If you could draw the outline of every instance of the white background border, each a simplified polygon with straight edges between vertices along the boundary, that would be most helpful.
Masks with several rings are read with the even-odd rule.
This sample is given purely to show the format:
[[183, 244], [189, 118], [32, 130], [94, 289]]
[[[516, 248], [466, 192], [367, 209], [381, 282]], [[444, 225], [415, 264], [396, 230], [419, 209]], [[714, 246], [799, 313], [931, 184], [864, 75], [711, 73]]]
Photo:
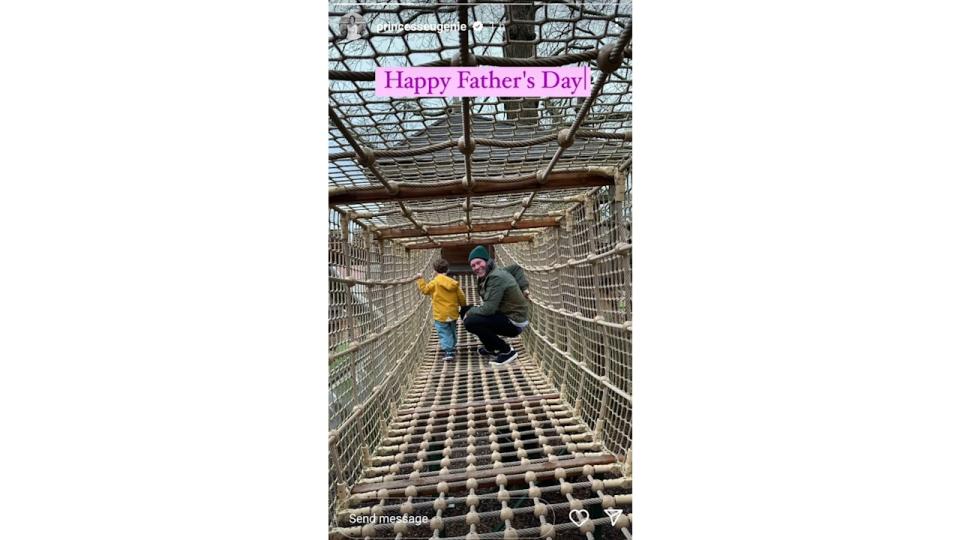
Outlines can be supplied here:
[[[0, 538], [315, 538], [325, 536], [326, 397], [325, 6], [320, 1], [254, 5], [202, 0], [151, 5], [125, 2], [15, 2], [0, 9], [0, 459]], [[957, 421], [960, 299], [957, 239], [960, 121], [955, 2], [829, 2], [641, 2], [635, 12], [635, 476], [634, 531], [640, 538], [957, 538], [960, 501]]]

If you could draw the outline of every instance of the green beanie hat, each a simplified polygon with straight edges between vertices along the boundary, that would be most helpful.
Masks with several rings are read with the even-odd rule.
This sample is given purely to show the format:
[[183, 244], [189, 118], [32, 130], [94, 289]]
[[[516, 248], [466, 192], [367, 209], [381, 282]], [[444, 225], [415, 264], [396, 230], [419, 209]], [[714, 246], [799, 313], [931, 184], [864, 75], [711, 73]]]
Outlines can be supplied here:
[[491, 260], [489, 254], [486, 248], [482, 245], [478, 245], [471, 251], [468, 257], [468, 262], [474, 259], [479, 258], [487, 261]]

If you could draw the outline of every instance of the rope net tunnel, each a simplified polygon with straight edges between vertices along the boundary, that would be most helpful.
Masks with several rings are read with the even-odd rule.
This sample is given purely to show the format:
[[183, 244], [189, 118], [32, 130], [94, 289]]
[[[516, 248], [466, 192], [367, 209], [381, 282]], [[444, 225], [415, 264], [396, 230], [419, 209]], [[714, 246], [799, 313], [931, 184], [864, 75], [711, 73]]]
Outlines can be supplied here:
[[[630, 461], [631, 435], [631, 34], [630, 4], [557, 2], [414, 4], [331, 4], [330, 17], [329, 232], [330, 534], [342, 538], [631, 538], [632, 507]], [[442, 361], [432, 321], [431, 300], [416, 289], [416, 275], [433, 278], [432, 262], [443, 256], [472, 304], [480, 304], [476, 281], [465, 264], [466, 252], [475, 245], [489, 246], [500, 266], [519, 264], [529, 280], [530, 325], [510, 342], [521, 356], [509, 366], [492, 367], [476, 353], [480, 342], [459, 323], [456, 360]], [[385, 98], [374, 95], [375, 67], [471, 65], [535, 66], [588, 65], [594, 78], [589, 98]], [[456, 30], [438, 33], [430, 24]]]

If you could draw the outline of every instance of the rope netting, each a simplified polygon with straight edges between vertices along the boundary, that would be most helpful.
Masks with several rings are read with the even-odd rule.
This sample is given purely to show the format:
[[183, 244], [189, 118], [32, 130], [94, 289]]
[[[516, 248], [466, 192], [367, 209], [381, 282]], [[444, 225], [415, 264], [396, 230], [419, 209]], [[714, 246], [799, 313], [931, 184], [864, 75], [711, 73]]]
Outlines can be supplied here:
[[[430, 338], [425, 356], [398, 407], [394, 408], [379, 445], [364, 455], [364, 468], [360, 478], [348, 488], [342, 487], [332, 515], [332, 538], [456, 538], [471, 539], [500, 538], [630, 538], [632, 503], [629, 463], [606, 449], [580, 412], [580, 400], [572, 407], [545, 373], [524, 350], [524, 344], [517, 340], [513, 346], [521, 351], [521, 360], [506, 369], [493, 369], [476, 353], [477, 342], [460, 326], [458, 359], [453, 363], [441, 359], [435, 337]], [[469, 302], [477, 302], [476, 280], [472, 275], [459, 276]], [[582, 522], [574, 523], [569, 517], [572, 512], [581, 512]]]
[[530, 283], [532, 311], [529, 331], [522, 334], [527, 351], [557, 387], [566, 401], [572, 404], [602, 444], [621, 459], [628, 459], [631, 445], [632, 324], [630, 219], [629, 192], [617, 193], [616, 189], [602, 188], [586, 197], [584, 203], [569, 211], [560, 228], [552, 229], [528, 242], [501, 246], [503, 262], [521, 264]]
[[[351, 537], [437, 538], [550, 537], [630, 536], [629, 462], [631, 413], [630, 171], [631, 119], [630, 3], [471, 3], [455, 4], [332, 4], [330, 12], [330, 347], [330, 511], [332, 531]], [[428, 298], [413, 285], [418, 272], [429, 281], [440, 247], [496, 244], [499, 263], [520, 263], [530, 282], [531, 324], [513, 344], [522, 355], [511, 369], [492, 370], [474, 351], [479, 342], [461, 327], [457, 362], [440, 361]], [[373, 70], [389, 66], [554, 66], [588, 64], [595, 78], [589, 98], [384, 98], [375, 96]], [[409, 528], [407, 523], [353, 525], [357, 516], [419, 516], [427, 520]], [[344, 40], [338, 20], [349, 12], [362, 16], [364, 33], [359, 39]], [[452, 32], [400, 29], [396, 25], [462, 24], [482, 20], [484, 27]], [[478, 303], [473, 276], [457, 276], [472, 302]], [[576, 526], [566, 518], [569, 511], [585, 511], [588, 519]], [[609, 520], [602, 510], [623, 509], [621, 518]]]
[[413, 283], [416, 272], [426, 272], [433, 252], [427, 250], [409, 251], [389, 240], [377, 240], [359, 225], [331, 210], [329, 222], [329, 308], [328, 313], [329, 361], [330, 491], [331, 511], [336, 497], [336, 487], [351, 484], [358, 478], [363, 467], [365, 453], [378, 444], [387, 419], [410, 383], [412, 372], [421, 360], [429, 338], [430, 300], [421, 295]]
[[[330, 168], [331, 204], [376, 230], [409, 229], [408, 236], [398, 237], [400, 243], [426, 248], [464, 241], [492, 242], [515, 236], [537, 235], [538, 220], [556, 220], [585, 187], [613, 184], [613, 170], [630, 159], [632, 74], [629, 44], [632, 32], [629, 2], [591, 6], [572, 2], [499, 4], [478, 2], [469, 4], [332, 5], [330, 13]], [[595, 73], [591, 96], [564, 98], [392, 98], [375, 96], [373, 73], [376, 67], [484, 65], [536, 66], [589, 64]], [[364, 38], [345, 41], [338, 20], [351, 13], [365, 20]], [[396, 26], [454, 25], [463, 23], [465, 31], [403, 30]], [[481, 30], [466, 24], [474, 20], [486, 23]]]

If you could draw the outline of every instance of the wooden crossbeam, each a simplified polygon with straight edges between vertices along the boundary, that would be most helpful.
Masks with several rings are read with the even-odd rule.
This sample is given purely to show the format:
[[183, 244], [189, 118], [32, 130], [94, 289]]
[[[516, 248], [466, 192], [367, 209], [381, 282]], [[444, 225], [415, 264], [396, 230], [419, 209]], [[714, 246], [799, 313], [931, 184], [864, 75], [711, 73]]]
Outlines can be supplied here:
[[479, 239], [468, 241], [467, 240], [446, 242], [430, 242], [410, 244], [404, 245], [408, 249], [433, 249], [445, 247], [458, 247], [510, 243], [527, 242], [533, 240], [533, 236], [510, 236], [500, 239]]
[[[510, 221], [483, 223], [474, 223], [471, 228], [466, 225], [461, 225], [430, 227], [426, 227], [427, 234], [434, 236], [457, 234], [462, 234], [470, 232], [489, 232], [514, 229], [526, 229], [550, 227], [556, 227], [559, 223], [559, 218], [538, 218], [540, 219], [519, 220], [512, 228]], [[400, 229], [386, 230], [379, 234], [381, 238], [387, 239], [424, 236], [423, 231], [415, 228], [404, 228]]]
[[554, 172], [548, 175], [545, 183], [539, 184], [535, 174], [494, 180], [477, 178], [469, 190], [462, 182], [439, 185], [427, 183], [421, 185], [401, 184], [395, 194], [391, 194], [386, 188], [381, 186], [361, 187], [330, 187], [329, 192], [329, 204], [334, 205], [415, 200], [432, 200], [470, 195], [475, 196], [518, 193], [523, 193], [614, 185], [613, 169], [599, 168], [590, 168], [582, 170]]

